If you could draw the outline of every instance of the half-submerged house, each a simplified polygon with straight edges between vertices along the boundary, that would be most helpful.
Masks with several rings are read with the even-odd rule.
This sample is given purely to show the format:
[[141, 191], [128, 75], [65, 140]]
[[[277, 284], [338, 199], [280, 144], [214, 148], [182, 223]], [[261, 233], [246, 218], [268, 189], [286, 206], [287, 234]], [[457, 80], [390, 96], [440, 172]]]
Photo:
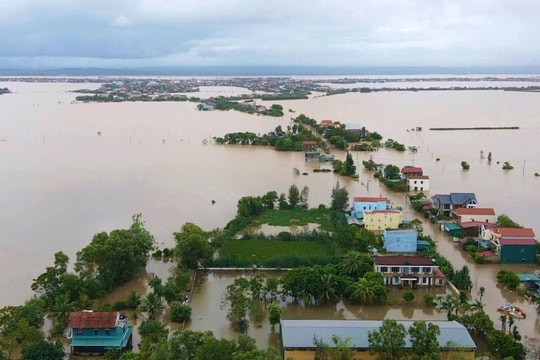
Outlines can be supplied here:
[[[348, 347], [354, 350], [354, 359], [375, 359], [376, 355], [370, 353], [369, 348], [368, 334], [373, 331], [379, 331], [384, 321], [376, 320], [280, 320], [280, 339], [281, 355], [283, 359], [308, 360], [314, 359], [317, 348], [314, 342], [314, 338], [326, 344], [332, 346], [335, 335], [343, 340], [348, 340], [346, 343]], [[441, 350], [440, 359], [448, 359], [457, 358], [467, 360], [474, 360], [477, 346], [466, 328], [461, 324], [455, 321], [428, 321], [439, 327], [440, 333], [437, 338]], [[412, 345], [408, 333], [405, 338], [405, 349], [410, 350]], [[413, 325], [413, 321], [403, 321], [396, 321], [404, 326], [406, 330]]]
[[127, 318], [118, 312], [101, 312], [84, 311], [80, 312], [74, 312], [69, 315], [68, 322], [68, 338], [71, 339], [70, 345], [72, 353], [79, 354], [103, 354], [112, 349], [122, 350], [131, 346], [132, 328], [128, 323]]
[[385, 285], [428, 286], [446, 286], [446, 278], [434, 261], [428, 257], [422, 256], [414, 256], [394, 255], [384, 256], [374, 256], [372, 259], [374, 263], [374, 271], [382, 274]]

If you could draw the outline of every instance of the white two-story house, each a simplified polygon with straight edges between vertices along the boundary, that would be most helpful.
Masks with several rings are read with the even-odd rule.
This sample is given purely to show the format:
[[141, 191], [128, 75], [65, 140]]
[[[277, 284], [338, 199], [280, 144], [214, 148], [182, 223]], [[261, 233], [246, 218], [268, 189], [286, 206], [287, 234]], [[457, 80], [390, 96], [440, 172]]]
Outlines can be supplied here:
[[428, 257], [422, 256], [409, 256], [400, 255], [396, 256], [374, 256], [373, 259], [375, 271], [383, 275], [385, 285], [423, 286], [444, 286], [446, 283], [446, 278], [434, 261]]

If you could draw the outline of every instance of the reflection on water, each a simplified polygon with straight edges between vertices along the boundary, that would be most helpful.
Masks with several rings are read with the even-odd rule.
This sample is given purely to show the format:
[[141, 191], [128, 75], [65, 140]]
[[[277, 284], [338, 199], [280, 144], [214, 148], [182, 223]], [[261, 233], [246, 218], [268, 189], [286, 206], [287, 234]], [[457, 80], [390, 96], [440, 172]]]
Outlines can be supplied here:
[[[373, 320], [387, 319], [406, 320], [412, 319], [419, 320], [446, 320], [446, 313], [435, 308], [425, 308], [423, 301], [424, 295], [429, 293], [434, 296], [443, 296], [448, 292], [444, 289], [439, 288], [425, 289], [412, 289], [415, 298], [410, 304], [405, 304], [401, 297], [403, 290], [396, 288], [390, 288], [388, 302], [395, 305], [358, 305], [345, 300], [331, 302], [314, 306], [306, 306], [289, 298], [280, 303], [283, 309], [282, 319], [332, 319], [341, 320], [350, 319]], [[232, 283], [237, 276], [249, 276], [249, 274], [230, 272], [211, 272], [204, 276], [204, 281], [199, 283], [193, 296], [191, 305], [193, 310], [192, 319], [188, 326], [189, 329], [200, 331], [211, 330], [215, 336], [230, 339], [237, 338], [239, 334], [230, 327], [226, 317], [227, 309], [219, 306], [228, 285]], [[268, 333], [271, 333], [267, 317], [261, 328], [256, 328], [252, 323], [248, 331], [248, 335], [256, 339], [258, 346], [265, 347], [269, 345], [277, 346], [278, 335], [272, 334], [268, 339]]]
[[[416, 216], [402, 194], [388, 193], [370, 173], [362, 169], [361, 162], [368, 159], [387, 164], [421, 166], [430, 178], [430, 194], [474, 191], [481, 207], [493, 207], [498, 214], [505, 213], [522, 225], [540, 230], [540, 220], [535, 209], [540, 202], [539, 179], [533, 174], [540, 171], [540, 128], [538, 124], [540, 105], [537, 93], [494, 91], [384, 92], [365, 94], [354, 93], [303, 100], [278, 102], [283, 106], [317, 119], [330, 119], [344, 123], [356, 123], [407, 145], [418, 146], [418, 153], [383, 150], [370, 153], [353, 153], [360, 178], [358, 182], [328, 173], [313, 173], [320, 164], [305, 161], [302, 153], [279, 152], [263, 147], [203, 145], [202, 140], [236, 131], [269, 132], [277, 126], [290, 126], [290, 117], [276, 118], [233, 112], [197, 111], [193, 103], [140, 103], [70, 104], [76, 94], [65, 91], [80, 88], [79, 84], [1, 83], [0, 87], [9, 87], [14, 93], [0, 97], [2, 121], [0, 149], [0, 193], [4, 209], [0, 217], [0, 270], [4, 275], [0, 280], [0, 306], [19, 304], [31, 296], [30, 282], [54, 261], [53, 254], [61, 249], [74, 261], [75, 253], [88, 243], [95, 233], [128, 227], [133, 214], [141, 212], [148, 228], [160, 245], [170, 247], [174, 242], [172, 234], [186, 222], [193, 222], [205, 229], [222, 228], [235, 215], [238, 198], [248, 195], [260, 195], [272, 190], [285, 194], [291, 184], [309, 187], [309, 205], [330, 204], [330, 193], [338, 180], [352, 196], [387, 196], [395, 205], [403, 207], [406, 220]], [[483, 300], [486, 311], [494, 322], [498, 321], [497, 306], [510, 301], [524, 307], [529, 317], [515, 321], [521, 333], [539, 336], [535, 306], [513, 293], [497, 288], [495, 278], [500, 265], [477, 265], [436, 227], [426, 223], [423, 230], [437, 242], [439, 251], [457, 268], [468, 265], [476, 294], [482, 285], [487, 290]], [[520, 126], [520, 130], [474, 131], [429, 131], [429, 127]], [[218, 302], [203, 302], [190, 326], [202, 330], [207, 313], [220, 313]], [[410, 310], [391, 306], [383, 315], [401, 318], [411, 315]], [[532, 265], [504, 265], [505, 269], [530, 273], [538, 268]], [[217, 336], [230, 334], [228, 327], [210, 322], [209, 326]], [[269, 331], [266, 323], [261, 329], [250, 329], [251, 333], [267, 341]], [[349, 316], [346, 304], [338, 308], [336, 304], [329, 314]], [[491, 164], [480, 157], [480, 150], [494, 154]], [[516, 168], [511, 171], [501, 170], [501, 163], [509, 160]], [[219, 299], [220, 293], [209, 289], [203, 298]], [[144, 280], [125, 286], [144, 291]], [[469, 171], [461, 170], [460, 161], [467, 161], [471, 166]], [[425, 316], [423, 308], [415, 308], [412, 316]], [[345, 152], [335, 151], [336, 159], [345, 160]], [[353, 314], [368, 316], [370, 312], [358, 309]], [[294, 167], [309, 176], [294, 176]], [[406, 131], [419, 125], [423, 131]]]

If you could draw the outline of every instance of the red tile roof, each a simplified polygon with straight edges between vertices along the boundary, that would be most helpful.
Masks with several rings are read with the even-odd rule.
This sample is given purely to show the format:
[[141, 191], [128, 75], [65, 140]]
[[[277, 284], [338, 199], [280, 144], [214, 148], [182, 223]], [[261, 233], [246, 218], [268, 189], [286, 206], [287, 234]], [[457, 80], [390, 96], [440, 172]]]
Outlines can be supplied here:
[[426, 266], [432, 266], [436, 265], [433, 260], [427, 257], [423, 256], [410, 256], [399, 255], [395, 256], [374, 256], [373, 260], [376, 265], [405, 265], [407, 262], [409, 265]]
[[425, 175], [421, 175], [423, 176], [411, 176], [407, 179], [414, 180], [428, 180], [429, 178], [429, 176]]
[[418, 167], [408, 166], [406, 166], [402, 168], [401, 171], [402, 174], [415, 173], [423, 173], [423, 172], [422, 168]]
[[514, 239], [502, 238], [498, 240], [501, 245], [535, 245], [536, 247], [537, 241], [534, 239], [527, 238], [519, 239]]
[[389, 201], [387, 198], [383, 197], [354, 197], [354, 202], [378, 202], [382, 201], [389, 202]]
[[323, 120], [320, 122], [320, 126], [322, 127], [331, 126], [333, 125], [333, 121], [331, 120]]
[[69, 315], [68, 322], [70, 328], [76, 328], [80, 329], [89, 328], [113, 328], [115, 327], [118, 314], [117, 312], [74, 312]]
[[436, 268], [432, 271], [434, 272], [434, 276], [437, 278], [446, 278], [444, 274], [439, 268]]
[[308, 141], [303, 141], [303, 144], [306, 145], [317, 145], [317, 141], [311, 140], [306, 140]]
[[493, 208], [459, 208], [454, 211], [458, 215], [490, 215], [494, 216], [495, 212]]
[[498, 227], [500, 228], [496, 228], [492, 231], [496, 234], [500, 234], [502, 238], [503, 237], [514, 237], [531, 238], [535, 238], [535, 234], [533, 230], [530, 228], [518, 228]]
[[471, 228], [484, 226], [484, 227], [489, 229], [490, 228], [496, 227], [496, 224], [489, 223], [480, 221], [470, 221], [468, 222], [460, 222], [459, 225], [463, 228]]

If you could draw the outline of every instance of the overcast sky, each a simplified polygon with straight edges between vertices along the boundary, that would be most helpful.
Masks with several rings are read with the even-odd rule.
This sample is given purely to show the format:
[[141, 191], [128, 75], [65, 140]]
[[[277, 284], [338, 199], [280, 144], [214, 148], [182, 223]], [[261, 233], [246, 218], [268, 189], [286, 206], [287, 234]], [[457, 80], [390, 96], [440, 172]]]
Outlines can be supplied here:
[[0, 68], [21, 67], [117, 67], [223, 65], [298, 65], [321, 66], [516, 66], [540, 64], [540, 0], [233, 0], [0, 0]]

